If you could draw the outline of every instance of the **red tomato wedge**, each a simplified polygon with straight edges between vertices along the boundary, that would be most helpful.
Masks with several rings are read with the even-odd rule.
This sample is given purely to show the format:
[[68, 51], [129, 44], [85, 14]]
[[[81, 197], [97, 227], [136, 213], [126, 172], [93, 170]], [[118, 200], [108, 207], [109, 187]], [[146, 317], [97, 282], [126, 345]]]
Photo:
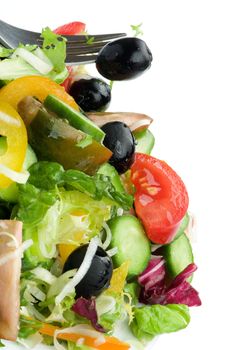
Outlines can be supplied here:
[[76, 21], [74, 21], [60, 26], [54, 30], [53, 30], [56, 34], [65, 35], [73, 35], [80, 34], [80, 33], [85, 31], [86, 26], [84, 23]]
[[174, 238], [181, 221], [187, 211], [189, 200], [186, 188], [182, 180], [170, 166], [163, 161], [148, 155], [136, 153], [135, 160], [131, 168], [131, 179], [136, 189], [135, 198], [135, 208], [137, 216], [140, 218], [143, 224], [147, 235], [152, 242], [160, 244], [165, 244], [171, 242]]
[[[87, 25], [81, 22], [75, 21], [76, 22], [71, 22], [63, 25], [53, 30], [56, 34], [65, 35], [74, 35], [79, 34], [85, 31]], [[69, 91], [71, 83], [72, 83], [72, 76], [71, 78], [72, 72], [73, 70], [71, 66], [68, 66], [67, 68], [69, 72], [69, 75], [61, 85], [64, 87], [67, 92]]]

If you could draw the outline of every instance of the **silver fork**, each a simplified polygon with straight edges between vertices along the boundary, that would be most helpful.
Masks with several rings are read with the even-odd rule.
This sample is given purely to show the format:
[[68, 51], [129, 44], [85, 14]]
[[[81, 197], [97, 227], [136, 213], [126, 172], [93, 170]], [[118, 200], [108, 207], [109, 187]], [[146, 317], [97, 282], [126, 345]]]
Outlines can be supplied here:
[[[97, 53], [109, 42], [114, 39], [126, 36], [126, 33], [112, 33], [114, 34], [86, 35], [64, 35], [67, 39], [66, 49], [67, 51], [66, 62], [68, 65], [81, 64], [87, 64], [95, 62], [97, 57]], [[7, 48], [16, 48], [19, 43], [28, 44], [35, 44], [41, 47], [43, 41], [39, 33], [19, 28], [11, 25], [7, 23], [0, 20], [0, 44]], [[94, 38], [90, 45], [88, 38]]]

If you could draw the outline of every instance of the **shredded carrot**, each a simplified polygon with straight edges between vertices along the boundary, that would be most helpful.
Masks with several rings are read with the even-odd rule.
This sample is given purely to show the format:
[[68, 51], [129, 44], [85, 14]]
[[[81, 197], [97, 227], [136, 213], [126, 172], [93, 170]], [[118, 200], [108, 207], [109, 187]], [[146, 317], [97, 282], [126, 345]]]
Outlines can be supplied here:
[[[96, 338], [93, 338], [85, 335], [79, 334], [71, 334], [61, 333], [63, 334], [58, 334], [57, 338], [60, 339], [75, 342], [82, 338], [83, 339], [84, 337], [84, 345], [95, 348], [95, 349], [104, 350], [128, 350], [131, 348], [128, 344], [121, 341], [114, 337], [105, 336], [105, 343], [96, 346], [95, 343]], [[41, 334], [46, 335], [53, 337], [56, 330], [62, 329], [61, 328], [48, 324], [43, 324], [43, 326], [39, 331]]]

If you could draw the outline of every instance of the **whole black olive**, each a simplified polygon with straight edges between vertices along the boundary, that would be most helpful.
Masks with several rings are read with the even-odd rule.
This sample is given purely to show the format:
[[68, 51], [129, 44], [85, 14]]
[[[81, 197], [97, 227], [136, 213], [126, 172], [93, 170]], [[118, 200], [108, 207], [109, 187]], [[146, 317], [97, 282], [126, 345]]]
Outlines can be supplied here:
[[104, 111], [108, 106], [111, 100], [111, 89], [109, 85], [101, 79], [93, 78], [82, 78], [73, 82], [70, 89], [69, 94], [74, 98], [76, 102], [83, 110], [85, 112]]
[[144, 41], [138, 38], [132, 37], [128, 37], [113, 41], [104, 46], [99, 53], [96, 61], [96, 65], [97, 69], [101, 75], [110, 80], [126, 80], [135, 78], [140, 75], [151, 66], [152, 58], [152, 54], [148, 47]]
[[113, 154], [108, 162], [115, 167], [120, 174], [124, 173], [129, 169], [132, 164], [134, 160], [135, 146], [135, 140], [133, 135], [131, 131], [127, 125], [123, 123], [118, 121], [110, 122], [102, 126], [102, 130], [106, 133], [103, 143], [105, 146], [113, 152]]
[[[98, 247], [95, 255], [93, 259], [90, 267], [88, 271], [84, 277], [76, 287], [76, 298], [80, 297], [89, 298], [93, 296], [97, 296], [107, 288], [109, 287], [111, 278], [112, 277], [113, 267], [112, 260], [102, 248]], [[66, 261], [64, 265], [63, 272], [74, 269], [80, 267], [84, 259], [88, 246], [87, 244], [77, 248], [77, 249], [73, 251]]]

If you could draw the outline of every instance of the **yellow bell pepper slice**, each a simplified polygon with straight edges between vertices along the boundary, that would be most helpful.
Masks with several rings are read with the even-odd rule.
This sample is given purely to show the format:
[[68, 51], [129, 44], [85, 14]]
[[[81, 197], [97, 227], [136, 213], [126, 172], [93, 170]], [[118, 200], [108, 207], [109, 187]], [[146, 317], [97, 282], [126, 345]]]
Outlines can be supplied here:
[[[0, 135], [6, 137], [7, 146], [5, 151], [0, 157], [0, 164], [4, 165], [12, 170], [19, 172], [22, 170], [23, 163], [25, 158], [27, 146], [27, 132], [23, 121], [19, 115], [14, 108], [10, 105], [4, 102], [0, 101]], [[5, 188], [9, 186], [13, 181], [0, 173], [0, 188]]]
[[105, 291], [106, 294], [115, 293], [122, 293], [123, 291], [126, 280], [127, 275], [130, 262], [129, 261], [125, 261], [121, 266], [113, 270], [113, 274], [111, 279], [109, 288]]
[[18, 104], [24, 97], [28, 96], [32, 96], [38, 98], [42, 103], [48, 95], [52, 94], [56, 96], [63, 101], [75, 109], [80, 110], [74, 99], [67, 93], [63, 87], [46, 77], [40, 76], [26, 76], [14, 80], [5, 86], [0, 90], [0, 100], [8, 103], [16, 109]]

